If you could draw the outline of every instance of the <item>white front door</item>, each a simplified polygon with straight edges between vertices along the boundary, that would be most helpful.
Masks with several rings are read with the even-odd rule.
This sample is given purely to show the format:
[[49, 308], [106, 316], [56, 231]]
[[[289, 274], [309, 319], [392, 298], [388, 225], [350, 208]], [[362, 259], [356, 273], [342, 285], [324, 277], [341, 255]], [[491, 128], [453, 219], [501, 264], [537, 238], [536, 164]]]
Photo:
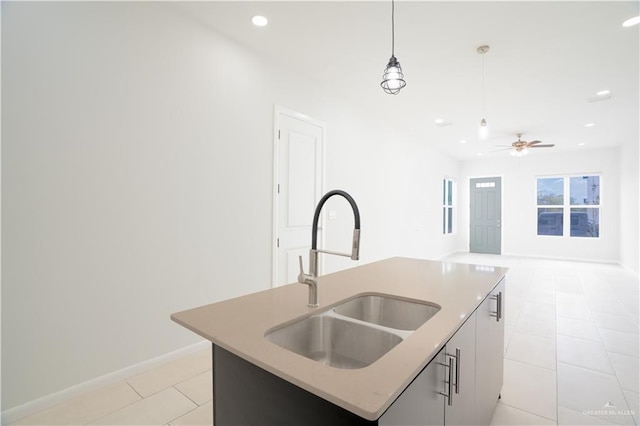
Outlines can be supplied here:
[[311, 244], [311, 227], [316, 204], [322, 195], [323, 157], [325, 128], [323, 124], [297, 113], [282, 109], [276, 109], [275, 171], [274, 228], [275, 246], [273, 287], [295, 282], [299, 272], [298, 256], [302, 256], [306, 272], [308, 273], [308, 255]]

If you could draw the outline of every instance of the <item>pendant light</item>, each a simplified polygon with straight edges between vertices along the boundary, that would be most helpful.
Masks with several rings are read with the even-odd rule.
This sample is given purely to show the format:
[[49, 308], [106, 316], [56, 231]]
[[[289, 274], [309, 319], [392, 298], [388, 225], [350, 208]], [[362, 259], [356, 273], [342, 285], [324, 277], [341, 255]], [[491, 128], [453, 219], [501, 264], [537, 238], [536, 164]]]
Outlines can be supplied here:
[[403, 73], [400, 64], [394, 54], [394, 38], [395, 34], [394, 21], [394, 8], [395, 10], [394, 0], [392, 0], [392, 55], [385, 69], [381, 86], [386, 93], [395, 95], [399, 93], [402, 88], [406, 86]]
[[488, 136], [488, 129], [487, 122], [485, 118], [485, 84], [484, 61], [484, 55], [489, 51], [490, 47], [487, 45], [482, 45], [477, 48], [477, 53], [482, 55], [482, 118], [480, 122], [479, 131], [479, 138], [482, 140], [486, 140]]

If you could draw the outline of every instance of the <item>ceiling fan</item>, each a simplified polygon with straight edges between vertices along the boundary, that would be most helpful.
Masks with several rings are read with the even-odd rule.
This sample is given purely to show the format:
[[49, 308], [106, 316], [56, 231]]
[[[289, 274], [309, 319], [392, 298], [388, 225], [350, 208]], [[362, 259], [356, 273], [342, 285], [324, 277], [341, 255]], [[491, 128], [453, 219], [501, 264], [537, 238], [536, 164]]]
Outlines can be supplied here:
[[503, 145], [497, 145], [499, 146], [506, 147], [505, 149], [511, 150], [511, 155], [520, 157], [528, 154], [529, 148], [533, 148], [554, 147], [556, 144], [542, 144], [542, 142], [537, 140], [527, 142], [522, 140], [521, 139], [522, 134], [517, 134], [518, 140], [514, 142], [509, 146]]

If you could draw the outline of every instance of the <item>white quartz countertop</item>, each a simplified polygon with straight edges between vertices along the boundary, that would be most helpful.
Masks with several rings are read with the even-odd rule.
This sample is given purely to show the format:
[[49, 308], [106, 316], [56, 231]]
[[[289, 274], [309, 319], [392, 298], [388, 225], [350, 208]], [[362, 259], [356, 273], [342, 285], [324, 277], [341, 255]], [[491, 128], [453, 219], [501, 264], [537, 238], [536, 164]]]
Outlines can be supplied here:
[[[172, 314], [171, 318], [176, 322], [240, 357], [304, 389], [368, 420], [378, 419], [413, 379], [424, 368], [506, 274], [505, 268], [403, 258], [391, 258], [319, 277], [319, 307], [307, 307], [308, 286], [296, 283]], [[361, 369], [340, 369], [322, 364], [282, 348], [264, 338], [266, 332], [275, 327], [321, 312], [343, 300], [362, 293], [379, 293], [438, 304], [442, 309], [412, 334], [372, 364]]]

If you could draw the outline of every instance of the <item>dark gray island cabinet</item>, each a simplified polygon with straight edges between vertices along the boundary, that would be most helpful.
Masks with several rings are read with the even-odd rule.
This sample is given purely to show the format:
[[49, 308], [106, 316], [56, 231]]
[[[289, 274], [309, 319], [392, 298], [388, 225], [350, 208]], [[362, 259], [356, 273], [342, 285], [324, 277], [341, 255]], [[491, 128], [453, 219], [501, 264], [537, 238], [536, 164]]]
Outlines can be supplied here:
[[365, 419], [335, 404], [257, 366], [213, 343], [214, 426], [241, 425], [398, 425], [489, 425], [501, 391], [503, 376], [505, 279], [503, 278], [490, 292], [443, 345], [439, 351], [399, 395], [378, 419]]

